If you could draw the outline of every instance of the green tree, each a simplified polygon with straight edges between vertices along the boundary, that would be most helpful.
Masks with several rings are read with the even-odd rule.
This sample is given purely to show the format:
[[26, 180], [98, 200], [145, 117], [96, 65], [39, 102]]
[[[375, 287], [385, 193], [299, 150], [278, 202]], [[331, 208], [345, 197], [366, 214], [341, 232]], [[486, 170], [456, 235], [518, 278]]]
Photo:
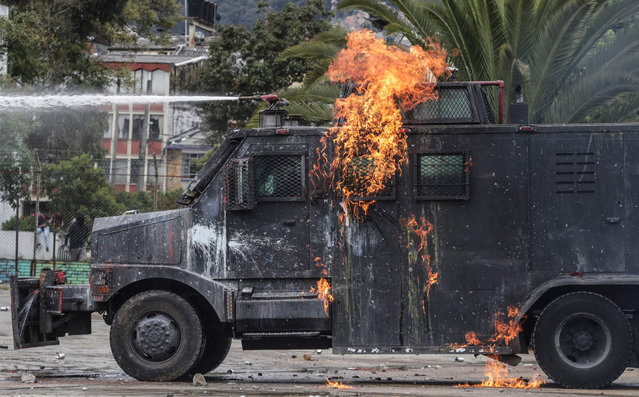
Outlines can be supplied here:
[[[218, 13], [220, 16], [220, 24], [242, 25], [251, 30], [254, 26], [258, 15], [258, 7], [260, 0], [216, 0], [215, 2], [218, 6]], [[267, 3], [269, 9], [273, 12], [281, 11], [288, 3], [292, 3], [298, 6], [303, 6], [307, 0], [269, 0], [267, 1], [261, 0], [262, 2]], [[323, 0], [324, 6], [326, 8], [330, 7], [331, 0]]]
[[[154, 199], [152, 193], [144, 191], [139, 191], [135, 193], [123, 192], [118, 192], [115, 197], [117, 202], [123, 205], [128, 210], [137, 210], [142, 213], [154, 211], [153, 203]], [[181, 194], [183, 190], [177, 190], [173, 191], [168, 191], [163, 194], [158, 192], [158, 201], [157, 210], [160, 211], [180, 208], [176, 203], [178, 198]]]
[[117, 202], [112, 187], [107, 183], [102, 169], [94, 167], [94, 160], [86, 154], [62, 161], [57, 164], [43, 164], [42, 182], [43, 190], [50, 199], [66, 225], [74, 218], [77, 212], [82, 212], [91, 221], [97, 217], [120, 215], [126, 210], [124, 205]]
[[[226, 95], [253, 95], [273, 92], [302, 79], [310, 66], [309, 62], [299, 58], [282, 60], [277, 58], [278, 54], [287, 47], [311, 39], [321, 32], [330, 29], [330, 24], [326, 18], [329, 14], [324, 10], [322, 0], [308, 0], [306, 5], [300, 7], [288, 2], [280, 12], [265, 10], [263, 19], [258, 19], [252, 32], [243, 26], [227, 25], [220, 25], [218, 29], [218, 38], [210, 45], [210, 59], [205, 69], [191, 76], [189, 85], [191, 90]], [[238, 126], [244, 126], [255, 109], [255, 104], [245, 103], [221, 103], [207, 105], [205, 109], [208, 126], [214, 131], [214, 136], [219, 137], [220, 133], [226, 133], [230, 125], [228, 121]]]
[[30, 170], [32, 163], [32, 159], [28, 149], [24, 141], [24, 134], [30, 132], [31, 126], [26, 117], [15, 114], [7, 114], [0, 118], [0, 139], [2, 143], [2, 148], [0, 148], [0, 200], [6, 202], [14, 209], [19, 205], [19, 199], [27, 194], [30, 178]]
[[571, 0], [559, 1], [537, 0], [442, 0], [438, 2], [427, 2], [415, 0], [389, 0], [390, 6], [379, 0], [342, 0], [339, 5], [340, 9], [365, 11], [384, 22], [386, 34], [408, 39], [412, 45], [421, 45], [429, 37], [436, 36], [450, 52], [452, 61], [460, 70], [458, 78], [462, 80], [504, 80], [506, 84], [506, 104], [513, 96], [515, 87], [521, 85], [531, 106], [531, 117], [534, 122], [577, 122], [587, 120], [590, 114], [615, 109], [608, 106], [623, 97], [634, 102], [625, 107], [630, 113], [618, 116], [623, 119], [639, 108], [637, 97], [639, 90], [639, 24], [631, 23], [639, 10], [639, 3], [635, 0]]
[[4, 1], [12, 6], [9, 19], [0, 19], [0, 37], [4, 42], [4, 49], [8, 56], [8, 78], [5, 84], [18, 86], [63, 87], [101, 88], [108, 83], [109, 70], [89, 54], [86, 43], [91, 40], [104, 43], [113, 40], [127, 40], [132, 42], [136, 35], [155, 37], [152, 33], [152, 27], [170, 28], [174, 23], [178, 10], [177, 3], [172, 0], [162, 0], [156, 1], [138, 0], [30, 0], [28, 1]]
[[348, 32], [343, 28], [335, 27], [330, 30], [318, 34], [313, 40], [301, 42], [282, 51], [277, 60], [304, 59], [309, 63], [309, 68], [305, 74], [302, 86], [294, 87], [288, 87], [277, 94], [290, 100], [290, 113], [302, 115], [304, 119], [313, 121], [317, 123], [330, 123], [333, 118], [332, 105], [339, 94], [340, 88], [328, 80], [326, 73], [333, 59], [340, 50], [346, 47], [346, 36]]
[[90, 154], [95, 159], [100, 158], [104, 150], [101, 146], [104, 132], [108, 127], [106, 114], [100, 110], [82, 109], [65, 109], [61, 111], [51, 111], [34, 113], [30, 121], [30, 127], [24, 141], [30, 150], [38, 150], [42, 162], [54, 163], [64, 159], [69, 159], [82, 153]]

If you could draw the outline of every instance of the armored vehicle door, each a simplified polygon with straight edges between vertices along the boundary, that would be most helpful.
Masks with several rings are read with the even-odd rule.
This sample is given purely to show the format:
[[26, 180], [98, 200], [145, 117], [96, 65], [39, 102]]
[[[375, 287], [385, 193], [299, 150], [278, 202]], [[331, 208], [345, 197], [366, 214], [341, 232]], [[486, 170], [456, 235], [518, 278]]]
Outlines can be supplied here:
[[532, 266], [534, 271], [549, 273], [592, 272], [623, 272], [625, 268], [625, 248], [623, 230], [624, 217], [623, 166], [623, 144], [621, 134], [576, 132], [571, 135], [564, 134], [542, 133], [532, 138], [530, 155], [531, 169]]
[[243, 145], [236, 159], [232, 159], [225, 171], [226, 186], [234, 187], [225, 193], [226, 207], [226, 222], [227, 273], [230, 277], [247, 278], [303, 278], [308, 271], [310, 263], [309, 244], [309, 205], [307, 199], [307, 176], [308, 146], [303, 144], [291, 144], [286, 142], [287, 137], [270, 137], [268, 144], [255, 143]]

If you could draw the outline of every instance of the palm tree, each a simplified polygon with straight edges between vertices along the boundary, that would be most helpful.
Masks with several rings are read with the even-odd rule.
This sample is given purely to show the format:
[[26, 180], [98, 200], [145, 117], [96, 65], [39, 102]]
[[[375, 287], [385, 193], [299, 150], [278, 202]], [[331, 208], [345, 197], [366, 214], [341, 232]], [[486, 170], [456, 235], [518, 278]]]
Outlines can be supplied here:
[[[458, 80], [505, 80], [507, 105], [510, 101], [518, 84], [522, 86], [531, 107], [531, 120], [537, 123], [626, 120], [636, 116], [639, 109], [639, 23], [635, 23], [639, 9], [639, 2], [632, 0], [445, 0], [436, 1], [415, 0], [342, 0], [338, 7], [343, 10], [362, 10], [383, 21], [385, 33], [419, 46], [429, 37], [437, 37], [450, 53], [450, 59], [460, 70]], [[320, 53], [328, 58], [332, 51], [308, 51], [317, 43], [311, 42], [286, 50], [285, 57], [300, 54], [314, 58], [317, 67], [313, 74], [317, 77], [329, 61], [320, 57]], [[333, 49], [340, 47], [333, 43]]]
[[[339, 7], [344, 10], [362, 10], [387, 22], [385, 33], [402, 35], [414, 45], [421, 45], [426, 38], [435, 35], [448, 50], [459, 50], [450, 58], [460, 70], [460, 78], [471, 80], [504, 80], [506, 84], [506, 104], [518, 85], [523, 86], [531, 107], [531, 119], [536, 122], [575, 122], [585, 120], [587, 116], [632, 93], [639, 93], [639, 24], [631, 23], [639, 11], [639, 3], [635, 0], [455, 0], [428, 1], [410, 0], [389, 0], [392, 8], [377, 0], [342, 0]], [[636, 95], [630, 97], [631, 103], [624, 102], [630, 114], [639, 108], [639, 103]]]
[[347, 31], [339, 26], [330, 30], [320, 33], [311, 41], [303, 42], [285, 50], [279, 55], [278, 60], [282, 60], [294, 58], [303, 58], [312, 61], [312, 67], [306, 74], [302, 85], [285, 89], [277, 94], [286, 98], [292, 103], [289, 110], [291, 114], [301, 114], [306, 119], [318, 124], [330, 123], [333, 118], [332, 111], [332, 105], [339, 94], [340, 89], [329, 81], [325, 74], [333, 59], [338, 52], [346, 46], [346, 39]]

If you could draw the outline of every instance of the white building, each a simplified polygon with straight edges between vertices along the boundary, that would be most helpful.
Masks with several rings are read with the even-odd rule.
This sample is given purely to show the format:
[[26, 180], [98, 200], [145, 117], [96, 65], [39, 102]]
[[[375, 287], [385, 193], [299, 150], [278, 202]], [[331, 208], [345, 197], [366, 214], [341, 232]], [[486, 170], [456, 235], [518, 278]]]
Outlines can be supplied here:
[[[190, 103], [164, 103], [117, 105], [113, 105], [106, 109], [109, 113], [109, 126], [103, 138], [103, 147], [109, 152], [103, 165], [108, 179], [117, 190], [132, 192], [149, 189], [156, 182], [156, 174], [159, 187], [162, 191], [182, 189], [189, 181], [180, 171], [184, 167], [175, 165], [176, 155], [168, 152], [174, 149], [168, 143], [170, 139], [199, 129], [201, 121]], [[115, 70], [125, 68], [132, 72], [134, 83], [132, 87], [115, 80], [109, 90], [111, 94], [123, 94], [178, 95], [185, 75], [192, 70], [202, 67], [208, 58], [206, 51], [183, 47], [179, 47], [170, 54], [146, 53], [124, 51], [118, 52], [111, 51], [100, 58], [109, 67]], [[189, 148], [190, 155], [182, 161], [190, 161], [193, 156], [201, 156], [209, 149], [204, 145], [199, 148]]]

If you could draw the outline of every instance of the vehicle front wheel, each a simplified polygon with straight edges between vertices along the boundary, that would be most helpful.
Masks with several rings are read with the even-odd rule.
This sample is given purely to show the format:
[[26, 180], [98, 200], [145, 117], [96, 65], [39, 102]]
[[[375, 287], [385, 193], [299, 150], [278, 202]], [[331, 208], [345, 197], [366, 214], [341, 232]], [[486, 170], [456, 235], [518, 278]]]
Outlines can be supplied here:
[[110, 331], [110, 342], [113, 355], [119, 366], [129, 375], [139, 380], [150, 381], [172, 381], [184, 375], [198, 360], [203, 341], [201, 322], [195, 310], [186, 300], [171, 292], [158, 290], [152, 290], [135, 295], [124, 303], [116, 313]]
[[201, 357], [191, 370], [190, 373], [200, 373], [204, 375], [218, 367], [224, 360], [228, 354], [233, 338], [221, 336], [220, 333], [210, 329], [206, 337], [203, 353]]
[[598, 388], [608, 386], [621, 375], [629, 361], [632, 349], [632, 331], [626, 316], [616, 304], [604, 296], [589, 292], [577, 292], [564, 295], [551, 302], [542, 312], [533, 330], [533, 349], [539, 365], [546, 374], [556, 382], [566, 387], [575, 388]]

